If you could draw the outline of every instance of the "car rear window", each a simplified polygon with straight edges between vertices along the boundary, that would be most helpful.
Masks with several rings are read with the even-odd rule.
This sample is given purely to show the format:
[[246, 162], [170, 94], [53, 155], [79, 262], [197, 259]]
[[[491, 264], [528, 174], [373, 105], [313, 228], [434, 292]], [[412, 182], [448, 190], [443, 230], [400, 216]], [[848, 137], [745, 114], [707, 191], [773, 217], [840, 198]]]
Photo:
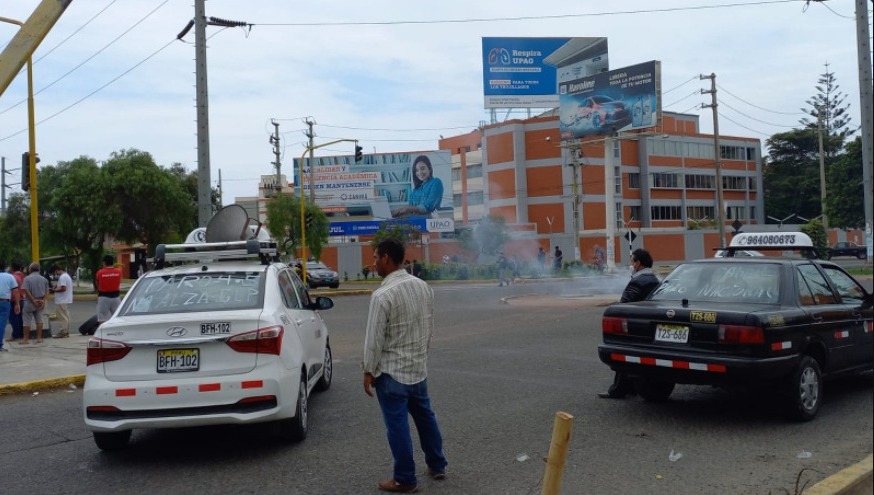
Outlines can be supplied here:
[[262, 307], [265, 271], [242, 271], [240, 272], [219, 272], [178, 274], [150, 277], [137, 284], [125, 298], [121, 315], [157, 314], [236, 310]]
[[779, 302], [780, 266], [776, 264], [719, 262], [715, 263], [683, 264], [670, 273], [650, 297], [651, 300], [682, 300], [706, 302], [722, 302], [772, 304]]

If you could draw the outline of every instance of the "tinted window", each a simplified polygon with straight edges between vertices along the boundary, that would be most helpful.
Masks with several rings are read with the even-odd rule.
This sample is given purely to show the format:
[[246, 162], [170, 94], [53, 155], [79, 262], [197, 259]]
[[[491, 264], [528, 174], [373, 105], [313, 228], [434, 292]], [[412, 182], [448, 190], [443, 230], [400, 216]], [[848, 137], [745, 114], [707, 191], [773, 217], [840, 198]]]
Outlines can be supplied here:
[[799, 265], [797, 269], [800, 277], [805, 281], [813, 296], [815, 304], [834, 304], [837, 302], [835, 297], [825, 278], [814, 265], [809, 264], [807, 265]]
[[278, 277], [278, 281], [280, 288], [280, 293], [281, 293], [286, 306], [293, 309], [301, 308], [293, 282], [293, 278], [290, 276], [290, 272], [287, 270], [283, 270]]
[[775, 264], [721, 262], [717, 263], [683, 264], [677, 267], [653, 293], [650, 300], [679, 300], [686, 299], [690, 301], [731, 302], [773, 304], [779, 301], [780, 266]]
[[838, 290], [838, 293], [845, 304], [861, 304], [864, 299], [865, 292], [859, 284], [850, 276], [839, 269], [828, 267], [823, 267], [826, 273]]
[[208, 311], [221, 311], [258, 308], [262, 306], [264, 279], [264, 271], [249, 271], [245, 272], [216, 272], [180, 274], [150, 277], [137, 284], [125, 298], [121, 315], [180, 313]]

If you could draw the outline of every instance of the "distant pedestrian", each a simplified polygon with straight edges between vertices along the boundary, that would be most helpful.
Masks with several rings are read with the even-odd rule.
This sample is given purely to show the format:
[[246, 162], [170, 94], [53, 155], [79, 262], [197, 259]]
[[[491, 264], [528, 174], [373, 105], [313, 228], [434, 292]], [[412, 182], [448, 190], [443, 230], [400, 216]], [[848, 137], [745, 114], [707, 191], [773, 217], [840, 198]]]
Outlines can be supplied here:
[[46, 300], [49, 293], [49, 282], [40, 272], [40, 265], [36, 262], [32, 262], [28, 268], [28, 275], [26, 276], [22, 285], [22, 292], [25, 296], [25, 300], [23, 322], [23, 340], [19, 343], [25, 345], [30, 344], [30, 332], [31, 328], [35, 328], [37, 333], [36, 340], [38, 344], [43, 342], [43, 331]]
[[121, 269], [114, 267], [114, 259], [112, 255], [105, 255], [103, 259], [103, 268], [98, 270], [95, 277], [96, 281], [98, 294], [97, 305], [97, 320], [99, 325], [108, 320], [109, 320], [120, 304], [120, 289], [122, 277]]
[[379, 243], [374, 253], [376, 271], [384, 279], [380, 287], [372, 293], [366, 329], [363, 364], [365, 393], [372, 398], [374, 387], [383, 416], [388, 441], [394, 460], [393, 478], [379, 481], [378, 487], [387, 492], [412, 493], [418, 490], [412, 440], [410, 434], [409, 416], [413, 416], [430, 477], [443, 480], [447, 463], [442, 446], [442, 436], [434, 413], [431, 408], [427, 385], [427, 359], [434, 328], [434, 294], [428, 284], [407, 274], [402, 268], [405, 247], [395, 239], [386, 239]]
[[22, 271], [22, 267], [19, 262], [13, 261], [10, 265], [7, 271], [14, 276], [17, 283], [17, 288], [15, 292], [18, 296], [18, 300], [19, 312], [10, 311], [9, 318], [9, 323], [12, 329], [10, 337], [6, 339], [6, 342], [12, 342], [23, 337], [23, 313], [24, 297], [20, 290], [25, 277]]
[[538, 248], [537, 258], [539, 266], [539, 275], [542, 276], [545, 274], [546, 254], [542, 246]]
[[499, 283], [499, 287], [503, 286], [506, 283], [507, 286], [511, 285], [508, 276], [508, 272], [509, 264], [503, 252], [499, 252], [496, 263]]
[[445, 266], [449, 264], [450, 260], [450, 258], [448, 254], [444, 254], [442, 258], [443, 265]]
[[555, 246], [554, 254], [553, 259], [553, 267], [554, 271], [559, 272], [561, 271], [563, 262], [563, 253], [559, 247], [560, 246]]
[[18, 284], [14, 276], [6, 272], [6, 265], [5, 260], [0, 259], [0, 352], [6, 352], [7, 350], [4, 346], [4, 341], [5, 331], [10, 314], [20, 314], [20, 307], [18, 303], [19, 296], [18, 289]]
[[414, 259], [412, 263], [412, 275], [416, 277], [421, 279], [422, 277], [422, 266], [418, 261], [417, 259]]
[[403, 264], [403, 268], [407, 273], [412, 274], [412, 269], [411, 264], [409, 260], [404, 260]]
[[516, 255], [513, 255], [510, 260], [511, 282], [516, 283], [518, 279], [521, 279], [521, 266], [519, 261]]
[[69, 307], [73, 302], [73, 291], [72, 280], [70, 276], [63, 267], [55, 265], [50, 272], [54, 273], [57, 278], [56, 286], [49, 291], [55, 295], [56, 316], [60, 324], [60, 329], [58, 333], [54, 338], [64, 338], [69, 337], [70, 319]]
[[[633, 273], [620, 298], [620, 303], [634, 302], [643, 300], [661, 283], [652, 271], [653, 259], [649, 252], [643, 249], [637, 249], [632, 252], [632, 265]], [[614, 381], [607, 391], [597, 394], [602, 398], [625, 398], [626, 395], [635, 393], [634, 384], [628, 376], [620, 372], [615, 372]]]

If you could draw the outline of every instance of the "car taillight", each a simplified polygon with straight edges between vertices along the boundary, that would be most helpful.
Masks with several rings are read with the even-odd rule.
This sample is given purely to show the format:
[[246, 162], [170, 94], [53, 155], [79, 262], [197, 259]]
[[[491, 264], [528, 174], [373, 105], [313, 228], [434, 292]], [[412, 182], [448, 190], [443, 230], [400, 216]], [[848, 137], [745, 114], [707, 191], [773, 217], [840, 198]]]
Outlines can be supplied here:
[[720, 325], [718, 331], [719, 342], [727, 344], [761, 344], [765, 342], [764, 330], [762, 327], [754, 326], [730, 325]]
[[88, 341], [87, 350], [86, 366], [99, 363], [113, 361], [122, 359], [130, 352], [132, 348], [121, 342], [93, 337]]
[[282, 338], [284, 332], [281, 326], [272, 326], [241, 334], [228, 339], [227, 344], [233, 349], [238, 352], [259, 353], [279, 355], [281, 350]]
[[617, 334], [624, 335], [628, 333], [627, 318], [603, 317], [602, 320], [602, 332], [605, 334]]

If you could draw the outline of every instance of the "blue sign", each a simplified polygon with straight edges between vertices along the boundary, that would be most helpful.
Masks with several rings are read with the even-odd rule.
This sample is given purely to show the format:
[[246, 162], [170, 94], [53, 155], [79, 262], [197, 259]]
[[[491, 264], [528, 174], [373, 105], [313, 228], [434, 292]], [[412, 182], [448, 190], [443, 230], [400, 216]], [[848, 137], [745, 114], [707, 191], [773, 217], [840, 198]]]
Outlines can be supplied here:
[[571, 77], [578, 77], [607, 69], [607, 59], [606, 38], [491, 38], [484, 37], [482, 41], [484, 104], [485, 108], [546, 108], [559, 106], [558, 84]]
[[329, 235], [334, 236], [346, 236], [373, 235], [385, 225], [403, 224], [410, 225], [417, 228], [422, 232], [427, 232], [426, 227], [426, 219], [422, 217], [410, 218], [383, 221], [379, 220], [363, 221], [331, 222], [329, 229]]

